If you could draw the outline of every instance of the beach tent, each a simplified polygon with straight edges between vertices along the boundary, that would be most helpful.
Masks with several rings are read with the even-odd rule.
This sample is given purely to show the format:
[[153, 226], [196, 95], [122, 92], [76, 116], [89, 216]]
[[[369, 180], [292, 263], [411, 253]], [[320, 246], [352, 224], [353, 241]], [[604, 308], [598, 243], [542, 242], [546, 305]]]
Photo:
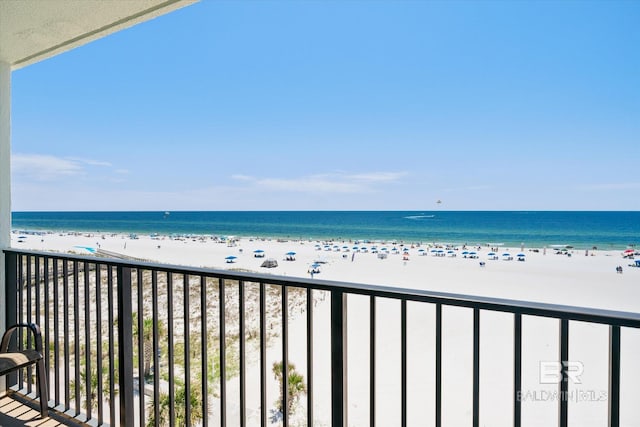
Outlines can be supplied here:
[[635, 265], [636, 267], [640, 267], [640, 260], [635, 260]]
[[261, 267], [270, 268], [274, 268], [278, 266], [278, 264], [276, 260], [272, 258], [269, 258], [262, 262]]

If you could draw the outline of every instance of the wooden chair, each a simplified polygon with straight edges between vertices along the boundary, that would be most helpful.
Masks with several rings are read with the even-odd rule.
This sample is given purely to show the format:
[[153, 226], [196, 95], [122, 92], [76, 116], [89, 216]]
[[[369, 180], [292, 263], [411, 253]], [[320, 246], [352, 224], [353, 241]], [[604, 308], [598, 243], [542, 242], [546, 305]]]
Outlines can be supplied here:
[[[34, 323], [30, 324], [18, 324], [10, 326], [3, 335], [0, 345], [0, 375], [3, 376], [10, 373], [32, 365], [36, 365], [36, 379], [40, 403], [40, 411], [42, 418], [47, 417], [48, 413], [48, 393], [47, 380], [46, 376], [41, 333], [39, 326]], [[36, 349], [30, 349], [10, 351], [9, 346], [13, 333], [20, 328], [25, 328], [33, 333], [33, 342]]]

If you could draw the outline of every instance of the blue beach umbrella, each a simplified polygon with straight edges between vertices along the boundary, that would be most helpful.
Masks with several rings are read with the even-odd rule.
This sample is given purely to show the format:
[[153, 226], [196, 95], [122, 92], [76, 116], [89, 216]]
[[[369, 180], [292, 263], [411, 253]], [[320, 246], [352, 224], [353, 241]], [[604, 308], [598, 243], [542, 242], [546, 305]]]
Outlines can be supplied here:
[[263, 253], [264, 251], [265, 250], [257, 249], [259, 250], [254, 250], [254, 253]]
[[296, 252], [290, 251], [291, 252], [288, 252], [285, 254], [291, 256], [296, 255]]
[[519, 257], [523, 257], [527, 256], [523, 253], [520, 253], [516, 255]]

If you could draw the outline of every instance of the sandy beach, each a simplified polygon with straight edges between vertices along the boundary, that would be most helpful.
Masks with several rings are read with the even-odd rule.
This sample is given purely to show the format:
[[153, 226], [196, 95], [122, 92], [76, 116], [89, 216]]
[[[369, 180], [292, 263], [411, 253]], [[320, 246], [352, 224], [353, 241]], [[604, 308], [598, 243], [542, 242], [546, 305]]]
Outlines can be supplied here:
[[[495, 251], [497, 259], [489, 259], [490, 247], [456, 247], [448, 250], [432, 245], [415, 245], [390, 242], [367, 243], [348, 241], [283, 240], [254, 238], [238, 238], [232, 243], [210, 237], [174, 238], [163, 236], [139, 235], [134, 239], [124, 234], [78, 233], [49, 233], [42, 235], [28, 235], [21, 239], [19, 234], [12, 233], [12, 247], [39, 250], [48, 250], [86, 255], [98, 249], [156, 262], [219, 269], [233, 269], [293, 277], [310, 277], [310, 266], [319, 261], [321, 265], [315, 277], [327, 280], [384, 285], [406, 288], [475, 295], [635, 312], [640, 310], [640, 268], [630, 267], [634, 260], [622, 257], [622, 251], [589, 250], [568, 250], [558, 253], [554, 248], [500, 247]], [[277, 268], [261, 268], [263, 260], [274, 258], [278, 263]], [[286, 261], [288, 252], [295, 252], [294, 261]], [[464, 255], [464, 251], [477, 253], [474, 259]], [[377, 256], [387, 248], [387, 256], [384, 260]], [[525, 254], [523, 263], [517, 260], [520, 253]], [[618, 265], [624, 269], [622, 274], [615, 272]], [[263, 257], [256, 257], [255, 251], [262, 251]], [[509, 253], [512, 260], [506, 260], [505, 253]], [[233, 263], [226, 260], [230, 256], [234, 256]], [[377, 247], [378, 253], [372, 253], [372, 247]], [[368, 248], [366, 254], [361, 251], [362, 247]], [[437, 257], [437, 249], [444, 251]]]
[[[311, 278], [312, 264], [320, 264], [314, 278], [548, 303], [634, 312], [640, 311], [640, 268], [628, 266], [636, 263], [618, 251], [515, 247], [451, 247], [383, 242], [368, 243], [348, 241], [282, 240], [257, 238], [217, 239], [210, 237], [171, 238], [167, 236], [156, 236], [89, 233], [52, 233], [22, 236], [12, 233], [12, 246], [19, 249], [49, 250], [87, 255], [98, 249], [154, 262], [220, 269], [233, 269], [292, 277]], [[510, 406], [512, 337], [510, 317], [499, 313], [482, 313], [481, 412], [483, 425], [498, 426], [511, 424]], [[444, 310], [443, 422], [447, 425], [468, 425], [471, 415], [469, 410], [471, 398], [469, 391], [471, 384], [471, 315], [449, 307]], [[523, 399], [523, 418], [529, 426], [546, 426], [555, 424], [557, 401], [538, 398], [546, 392], [555, 390], [554, 385], [539, 384], [539, 362], [557, 359], [557, 321], [527, 318], [523, 323], [525, 346], [523, 365], [523, 391], [530, 393]], [[433, 330], [422, 326], [432, 321], [433, 312], [428, 306], [410, 304], [408, 321], [411, 344], [409, 351], [410, 384], [409, 425], [422, 425], [433, 417], [433, 348]], [[608, 332], [606, 327], [572, 322], [571, 358], [585, 365], [579, 391], [599, 394], [607, 390], [607, 352]], [[368, 326], [368, 299], [352, 295], [349, 299], [349, 393], [355, 395], [369, 393], [368, 364], [359, 362], [368, 359], [368, 335], [359, 332]], [[377, 416], [379, 425], [394, 425], [400, 406], [398, 375], [400, 362], [398, 351], [379, 351], [377, 385], [383, 396], [379, 397]], [[640, 409], [632, 403], [638, 395], [632, 384], [640, 378], [640, 370], [631, 357], [640, 353], [640, 332], [626, 329], [623, 333], [623, 392], [621, 397], [623, 426], [640, 424]], [[399, 306], [396, 301], [380, 301], [378, 312], [379, 348], [399, 348]], [[572, 422], [585, 426], [606, 425], [607, 399], [592, 399], [588, 402], [570, 402], [570, 408], [581, 408], [572, 413]], [[350, 397], [349, 425], [367, 425], [369, 407]], [[314, 399], [317, 407], [329, 405], [329, 378], [317, 378]], [[305, 370], [304, 339], [290, 343], [290, 358], [300, 370]], [[291, 322], [292, 334], [304, 333], [304, 315]], [[315, 316], [328, 319], [328, 303], [317, 305]], [[328, 363], [328, 352], [319, 350], [314, 359], [320, 365]], [[319, 425], [328, 425], [328, 415], [316, 410]], [[273, 258], [279, 265], [274, 268], [259, 267], [265, 260]], [[322, 341], [327, 338], [319, 331], [315, 339]]]

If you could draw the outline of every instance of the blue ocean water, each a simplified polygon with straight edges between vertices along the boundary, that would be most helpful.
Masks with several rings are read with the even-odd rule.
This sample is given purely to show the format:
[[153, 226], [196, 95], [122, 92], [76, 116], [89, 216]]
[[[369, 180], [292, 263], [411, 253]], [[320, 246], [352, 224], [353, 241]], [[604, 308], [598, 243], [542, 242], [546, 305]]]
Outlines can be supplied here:
[[619, 211], [613, 212], [595, 211], [395, 211], [199, 211], [137, 212], [13, 212], [11, 227], [15, 230], [31, 230], [113, 232], [145, 234], [188, 234], [224, 236], [231, 235], [239, 236], [304, 239], [390, 240], [427, 243], [431, 242], [476, 244], [501, 243], [507, 246], [518, 246], [523, 243], [528, 247], [540, 247], [552, 245], [569, 245], [579, 248], [617, 249], [640, 244], [640, 212]]

